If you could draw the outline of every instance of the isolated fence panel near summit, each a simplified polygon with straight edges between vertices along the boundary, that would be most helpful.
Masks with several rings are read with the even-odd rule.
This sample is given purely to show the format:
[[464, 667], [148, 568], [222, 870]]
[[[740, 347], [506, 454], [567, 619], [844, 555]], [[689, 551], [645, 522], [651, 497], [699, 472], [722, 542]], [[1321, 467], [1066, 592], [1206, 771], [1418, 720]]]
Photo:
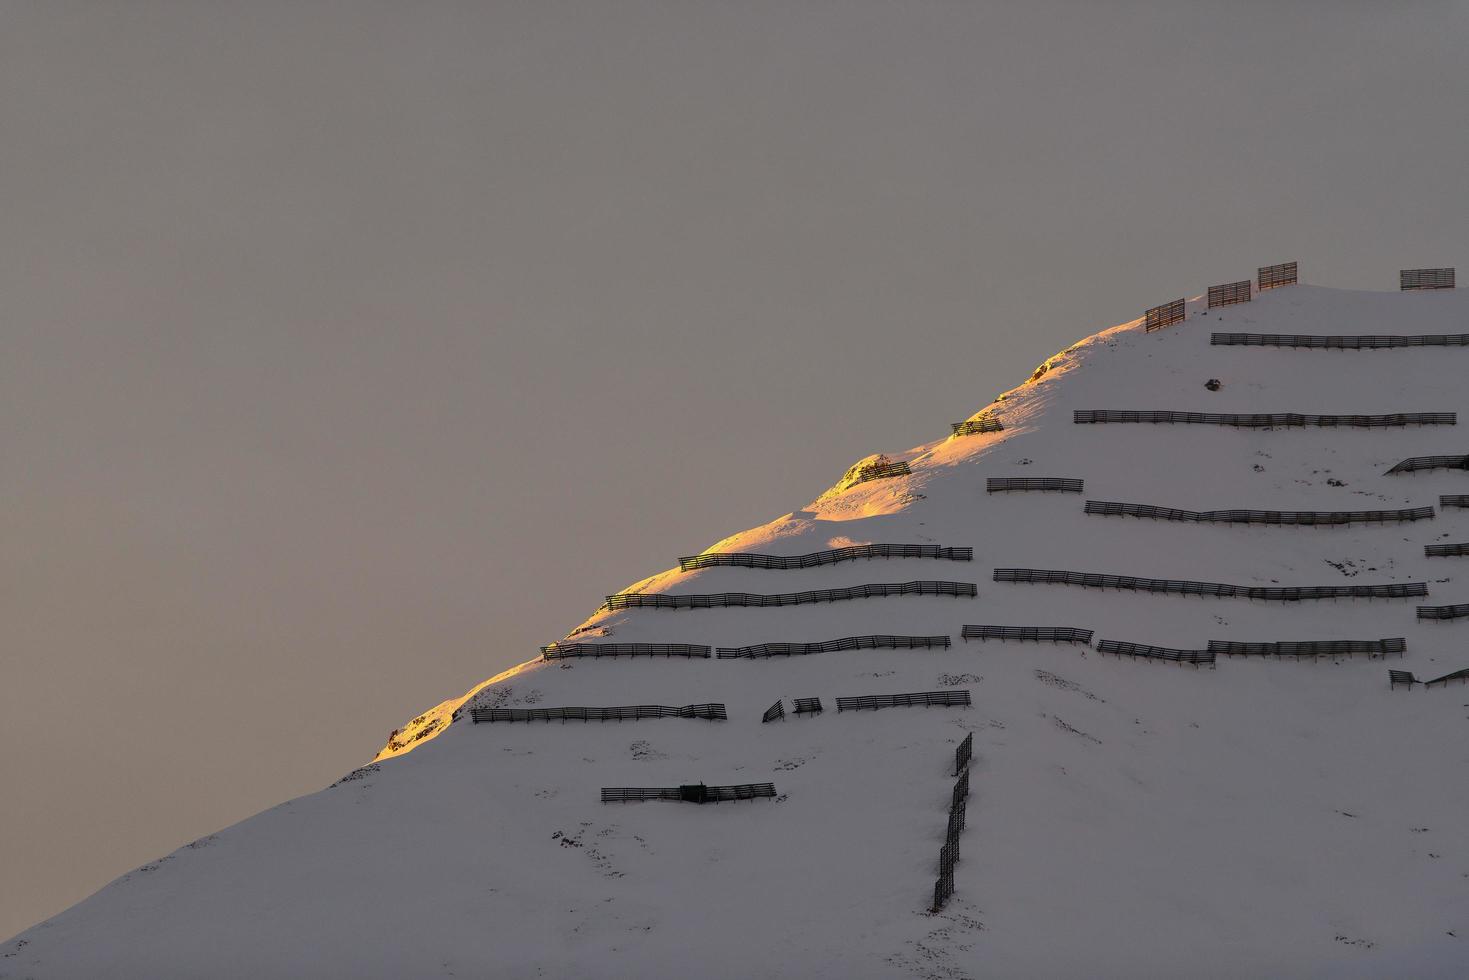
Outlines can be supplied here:
[[1157, 306], [1146, 310], [1144, 320], [1145, 332], [1152, 332], [1182, 321], [1185, 317], [1185, 299], [1181, 298], [1174, 301]]
[[871, 464], [864, 466], [859, 469], [853, 484], [854, 485], [875, 480], [907, 475], [911, 475], [910, 463], [901, 461], [882, 464]]
[[952, 436], [965, 436], [1003, 431], [1004, 427], [998, 419], [982, 417], [951, 424]]
[[1209, 309], [1242, 303], [1250, 302], [1252, 297], [1252, 284], [1250, 279], [1208, 287], [1207, 304]]
[[782, 570], [801, 569], [863, 559], [886, 558], [912, 558], [963, 561], [972, 561], [972, 548], [909, 544], [864, 544], [792, 556], [781, 556], [752, 553], [708, 553], [680, 558], [680, 569], [687, 571], [711, 567], [728, 566]]
[[1400, 287], [1401, 291], [1455, 289], [1455, 268], [1442, 268], [1410, 269], [1400, 270]]
[[1300, 587], [1261, 587], [1183, 580], [1167, 580], [1061, 570], [1018, 568], [995, 568], [994, 582], [1076, 585], [1086, 587], [1229, 598], [1242, 598], [1275, 601], [1293, 601], [1346, 598], [1407, 598], [1427, 595], [1427, 584], [1422, 582], [1375, 585], [1308, 586]]
[[1122, 516], [1195, 523], [1219, 523], [1304, 526], [1332, 526], [1413, 521], [1434, 518], [1435, 512], [1432, 506], [1394, 510], [1360, 511], [1297, 512], [1242, 510], [1193, 511], [1152, 505], [1109, 501], [1088, 500], [1084, 507], [1085, 514], [1105, 516]]
[[1082, 493], [1084, 488], [1083, 479], [1046, 477], [987, 477], [986, 489], [988, 493], [1019, 491], [1050, 491]]
[[1261, 291], [1282, 286], [1298, 283], [1297, 261], [1292, 261], [1271, 266], [1259, 267], [1257, 275], [1258, 286]]
[[727, 720], [726, 707], [719, 702], [679, 707], [648, 705], [601, 707], [517, 708], [472, 708], [471, 712], [473, 724], [501, 722], [569, 720], [590, 721], [617, 721], [672, 717], [711, 720]]
[[1076, 642], [1090, 645], [1093, 635], [1093, 630], [1067, 627], [1011, 626], [985, 625], [963, 625], [962, 630], [962, 638], [966, 641], [971, 639], [986, 640], [992, 639], [1025, 641]]
[[1469, 334], [1383, 335], [1306, 335], [1238, 333], [1219, 332], [1211, 334], [1211, 344], [1218, 346], [1243, 346], [1351, 350], [1420, 347], [1456, 347], [1469, 346]]
[[695, 609], [726, 607], [778, 607], [862, 598], [915, 595], [931, 595], [975, 598], [978, 589], [974, 583], [943, 581], [914, 581], [905, 583], [878, 583], [842, 588], [770, 595], [742, 593], [730, 593], [687, 595], [670, 595], [659, 593], [637, 593], [608, 596], [605, 605], [606, 609], [647, 608]]
[[864, 649], [899, 649], [950, 648], [951, 638], [947, 635], [919, 636], [893, 635], [868, 635], [850, 637], [811, 643], [779, 642], [732, 648], [717, 648], [717, 658], [722, 659], [755, 659], [779, 656], [803, 655]]
[[1328, 415], [1293, 413], [1256, 414], [1210, 413], [1152, 410], [1074, 410], [1074, 424], [1122, 423], [1203, 424], [1258, 428], [1319, 427], [1350, 427], [1357, 428], [1398, 427], [1410, 425], [1456, 425], [1456, 412], [1425, 412], [1376, 415]]

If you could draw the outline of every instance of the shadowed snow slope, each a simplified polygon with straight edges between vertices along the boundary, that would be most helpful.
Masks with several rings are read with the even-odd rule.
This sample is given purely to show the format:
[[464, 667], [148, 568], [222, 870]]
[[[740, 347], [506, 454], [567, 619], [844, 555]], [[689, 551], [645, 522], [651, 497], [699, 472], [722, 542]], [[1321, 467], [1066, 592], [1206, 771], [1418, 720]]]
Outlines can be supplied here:
[[[1416, 524], [1312, 528], [1202, 525], [1084, 515], [1087, 497], [1189, 509], [1360, 510], [1436, 505], [1441, 493], [1469, 493], [1465, 471], [1383, 475], [1405, 456], [1469, 453], [1463, 427], [1253, 430], [1201, 425], [1072, 424], [1073, 409], [1165, 409], [1216, 412], [1386, 413], [1463, 410], [1468, 348], [1347, 352], [1210, 346], [1211, 330], [1280, 333], [1446, 333], [1467, 329], [1465, 293], [1383, 294], [1295, 286], [1276, 290], [1149, 335], [1135, 322], [1096, 335], [1049, 360], [1045, 371], [983, 410], [1006, 428], [888, 453], [912, 473], [827, 492], [802, 509], [709, 549], [794, 555], [865, 542], [972, 546], [973, 562], [878, 558], [787, 571], [724, 567], [654, 574], [627, 591], [670, 594], [777, 593], [919, 579], [978, 583], [978, 598], [904, 596], [785, 607], [600, 611], [570, 635], [576, 641], [734, 646], [874, 634], [951, 634], [951, 649], [855, 651], [763, 660], [627, 658], [530, 661], [416, 718], [368, 767], [329, 789], [279, 806], [123, 877], [88, 900], [0, 946], [0, 978], [323, 977], [830, 977], [1458, 975], [1469, 951], [1465, 687], [1389, 691], [1386, 665], [1432, 678], [1469, 665], [1469, 623], [1416, 621], [1414, 605], [1469, 602], [1468, 559], [1424, 558], [1423, 544], [1469, 540], [1469, 511], [1449, 509]], [[1102, 638], [1198, 650], [1209, 642], [1407, 637], [1404, 658], [1221, 659], [1216, 671], [1105, 657], [1076, 645], [961, 642], [964, 624], [1085, 626]], [[1429, 599], [1260, 602], [993, 582], [995, 567], [1029, 567], [1266, 586], [1428, 582]], [[684, 705], [725, 702], [730, 720], [473, 725], [468, 706]], [[972, 787], [953, 901], [928, 914], [953, 781], [954, 749], [968, 731], [975, 733]], [[713, 806], [671, 802], [601, 805], [602, 787], [775, 782], [778, 799]], [[836, 713], [834, 696], [970, 689], [974, 706]], [[1086, 493], [985, 493], [989, 476], [1081, 477]], [[761, 725], [760, 713], [781, 697], [822, 697], [826, 713]]]

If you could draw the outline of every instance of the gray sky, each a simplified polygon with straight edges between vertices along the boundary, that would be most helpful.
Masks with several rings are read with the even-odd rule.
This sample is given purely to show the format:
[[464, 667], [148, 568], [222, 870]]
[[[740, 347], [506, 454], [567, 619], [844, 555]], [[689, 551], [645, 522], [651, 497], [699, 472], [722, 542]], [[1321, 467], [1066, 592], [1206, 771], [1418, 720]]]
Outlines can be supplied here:
[[1469, 264], [1465, 233], [1469, 16], [1463, 4], [1277, 3], [866, 3], [1, 3], [0, 15], [0, 737], [0, 937], [50, 915], [136, 865], [284, 799], [321, 787], [373, 755], [393, 727], [561, 637], [610, 592], [730, 533], [804, 505], [862, 455], [934, 439], [1069, 342], [1161, 302], [1293, 257], [1309, 282], [1393, 289], [1400, 266]]

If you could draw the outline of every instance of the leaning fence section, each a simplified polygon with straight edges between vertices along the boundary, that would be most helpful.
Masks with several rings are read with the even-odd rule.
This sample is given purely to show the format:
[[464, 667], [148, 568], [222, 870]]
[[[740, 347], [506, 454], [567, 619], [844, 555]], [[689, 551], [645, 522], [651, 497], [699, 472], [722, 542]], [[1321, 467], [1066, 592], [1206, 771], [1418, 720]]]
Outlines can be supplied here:
[[878, 583], [842, 588], [783, 594], [726, 593], [691, 595], [670, 595], [659, 593], [636, 593], [608, 596], [604, 607], [609, 610], [640, 608], [694, 609], [726, 607], [778, 607], [876, 597], [919, 595], [932, 595], [975, 598], [978, 589], [974, 583], [943, 581], [914, 581], [905, 583]]
[[1196, 667], [1207, 665], [1214, 668], [1216, 656], [1212, 650], [1196, 650], [1168, 648], [1130, 642], [1103, 639], [1098, 642], [1097, 650], [1101, 653], [1122, 656], [1186, 664]]
[[1019, 491], [1048, 491], [1082, 493], [1084, 486], [1083, 479], [1047, 477], [987, 477], [986, 488], [988, 493]]
[[785, 714], [782, 700], [778, 700], [762, 714], [762, 723], [768, 723], [780, 720], [784, 720]]
[[1423, 347], [1452, 347], [1469, 346], [1469, 334], [1381, 335], [1304, 335], [1237, 333], [1220, 332], [1211, 334], [1211, 344], [1218, 346], [1239, 346], [1351, 350]]
[[1210, 651], [1231, 656], [1289, 657], [1294, 658], [1354, 655], [1360, 653], [1372, 656], [1403, 655], [1406, 649], [1406, 640], [1402, 637], [1395, 638], [1257, 642], [1210, 640], [1208, 646]]
[[1208, 287], [1207, 298], [1207, 304], [1209, 309], [1242, 303], [1250, 302], [1252, 297], [1252, 284], [1249, 279], [1235, 282]]
[[1386, 475], [1435, 469], [1469, 469], [1469, 455], [1444, 455], [1442, 456], [1431, 456], [1413, 457], [1402, 460], [1386, 471]]
[[693, 784], [671, 787], [605, 787], [601, 789], [601, 803], [617, 803], [666, 800], [703, 804], [776, 797], [774, 783], [754, 783], [719, 786]]
[[707, 703], [677, 707], [654, 705], [601, 707], [507, 708], [473, 708], [471, 712], [473, 723], [552, 721], [621, 721], [671, 717], [710, 720], [727, 720], [726, 707], [721, 703]]
[[1145, 332], [1152, 332], [1185, 320], [1185, 299], [1181, 298], [1176, 300], [1147, 309], [1144, 316], [1144, 322]]
[[1347, 598], [1402, 598], [1427, 595], [1427, 584], [1422, 582], [1372, 585], [1311, 586], [1303, 587], [1260, 587], [1182, 580], [1167, 580], [1061, 570], [1018, 568], [998, 568], [993, 571], [995, 582], [1034, 584], [1055, 584], [1172, 594], [1279, 601], [1292, 601]]
[[1432, 506], [1391, 510], [1304, 512], [1246, 510], [1225, 510], [1195, 511], [1144, 504], [1111, 501], [1087, 500], [1084, 509], [1085, 514], [1105, 516], [1124, 516], [1181, 522], [1308, 526], [1336, 526], [1413, 521], [1433, 518], [1436, 514]]
[[966, 641], [971, 639], [984, 640], [996, 639], [1001, 640], [1064, 642], [1090, 644], [1093, 636], [1093, 630], [1069, 627], [974, 625], [964, 625], [962, 629], [962, 638]]
[[1298, 265], [1296, 261], [1283, 263], [1258, 268], [1257, 277], [1259, 291], [1263, 291], [1282, 286], [1298, 283]]
[[873, 710], [891, 707], [926, 706], [967, 706], [971, 704], [971, 692], [967, 690], [927, 692], [835, 698], [838, 712], [853, 710]]
[[1400, 290], [1405, 291], [1451, 289], [1455, 289], [1455, 269], [1451, 267], [1440, 268], [1408, 269], [1400, 270]]
[[919, 636], [901, 635], [865, 635], [808, 643], [771, 643], [731, 648], [717, 648], [717, 658], [722, 659], [754, 659], [781, 656], [792, 656], [866, 649], [896, 649], [949, 648], [952, 640], [948, 635]]
[[683, 644], [621, 643], [575, 643], [554, 643], [540, 648], [544, 658], [548, 660], [576, 657], [660, 656], [664, 657], [709, 658], [711, 654], [711, 647], [706, 645]]
[[1179, 424], [1199, 424], [1254, 428], [1327, 427], [1362, 428], [1403, 427], [1411, 425], [1456, 425], [1456, 412], [1438, 412], [1397, 413], [1378, 415], [1330, 415], [1291, 413], [1257, 414], [1207, 413], [1155, 410], [1074, 410], [1074, 424], [1126, 423]]
[[931, 545], [877, 543], [856, 545], [793, 556], [780, 556], [755, 553], [708, 553], [680, 558], [680, 569], [688, 571], [711, 567], [728, 566], [780, 570], [801, 569], [863, 559], [909, 558], [964, 561], [972, 560], [973, 552], [971, 547], [948, 547]]

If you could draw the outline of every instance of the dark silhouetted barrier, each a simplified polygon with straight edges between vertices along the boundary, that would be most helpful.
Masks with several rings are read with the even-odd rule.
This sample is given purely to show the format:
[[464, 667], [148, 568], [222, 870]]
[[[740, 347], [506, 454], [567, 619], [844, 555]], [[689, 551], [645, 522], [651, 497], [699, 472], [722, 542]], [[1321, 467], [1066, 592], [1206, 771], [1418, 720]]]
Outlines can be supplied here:
[[1166, 648], [1123, 641], [1104, 640], [1099, 641], [1097, 648], [1099, 653], [1172, 662], [1192, 665], [1196, 667], [1203, 665], [1215, 666], [1215, 653], [1210, 650], [1189, 650]]
[[[955, 774], [957, 775], [965, 771], [972, 757], [973, 751], [973, 734], [971, 731], [956, 749], [955, 758]], [[967, 780], [965, 784], [967, 791]]]
[[951, 424], [952, 436], [965, 436], [977, 434], [983, 434], [1003, 431], [1004, 426], [998, 419], [982, 417]]
[[1431, 680], [1425, 681], [1417, 679], [1411, 672], [1398, 670], [1390, 670], [1390, 688], [1394, 688], [1400, 684], [1407, 685], [1410, 689], [1415, 684], [1423, 684], [1426, 689], [1436, 686], [1446, 686], [1451, 682], [1469, 683], [1469, 668], [1461, 669]]
[[1292, 601], [1345, 598], [1402, 598], [1427, 595], [1427, 583], [1398, 583], [1383, 585], [1363, 585], [1288, 587], [1256, 587], [1183, 580], [1166, 580], [1055, 570], [1016, 568], [999, 568], [994, 571], [994, 581], [1033, 584], [1057, 584], [1174, 594], [1281, 601]]
[[1469, 469], [1469, 455], [1447, 455], [1443, 456], [1433, 456], [1413, 457], [1401, 461], [1386, 471], [1387, 475], [1398, 473], [1435, 469]]
[[1381, 415], [1323, 415], [1294, 413], [1252, 414], [1204, 413], [1171, 411], [1097, 410], [1074, 410], [1075, 424], [1128, 423], [1180, 424], [1202, 424], [1254, 428], [1323, 427], [1371, 428], [1416, 425], [1456, 425], [1456, 413], [1400, 413]]
[[967, 706], [971, 704], [971, 693], [967, 690], [850, 697], [837, 697], [836, 702], [838, 712], [850, 710], [873, 710], [890, 707], [921, 706]]
[[1009, 491], [1036, 491], [1083, 492], [1084, 481], [1080, 479], [1068, 478], [1034, 477], [1013, 478], [993, 477], [987, 479], [986, 490], [991, 493]]
[[911, 595], [932, 595], [975, 598], [978, 589], [974, 583], [943, 581], [914, 581], [905, 583], [878, 583], [843, 588], [768, 595], [741, 593], [729, 593], [694, 595], [670, 595], [659, 593], [620, 594], [607, 597], [605, 607], [610, 610], [629, 608], [655, 608], [692, 609], [726, 607], [778, 607], [864, 598]]
[[1425, 545], [1425, 557], [1455, 557], [1469, 555], [1469, 544], [1463, 543], [1444, 543], [1446, 544]]
[[818, 714], [823, 712], [823, 706], [820, 698], [793, 698], [794, 713], [799, 714]]
[[1209, 287], [1207, 293], [1207, 304], [1209, 309], [1242, 303], [1250, 302], [1252, 297], [1252, 284], [1250, 280], [1243, 280]]
[[1456, 604], [1454, 605], [1432, 606], [1419, 606], [1416, 611], [1417, 619], [1422, 620], [1445, 620], [1469, 617], [1469, 604]]
[[1144, 322], [1145, 332], [1151, 332], [1182, 321], [1185, 317], [1185, 300], [1181, 298], [1174, 301], [1150, 308], [1145, 311]]
[[1455, 289], [1455, 268], [1443, 268], [1409, 269], [1400, 270], [1400, 291], [1422, 290]]
[[554, 643], [540, 648], [545, 660], [578, 657], [661, 656], [669, 657], [707, 658], [711, 656], [711, 647], [706, 645], [630, 643]]
[[887, 463], [863, 465], [858, 471], [853, 481], [853, 485], [880, 479], [909, 475], [911, 471], [908, 462], [891, 462]]
[[1452, 682], [1469, 683], [1469, 668], [1464, 668], [1428, 681], [1423, 682], [1426, 688], [1431, 688], [1436, 685], [1441, 686], [1446, 686]]
[[722, 786], [711, 786], [700, 784], [685, 785], [676, 787], [607, 787], [601, 789], [601, 803], [617, 803], [665, 800], [698, 803], [714, 803], [763, 798], [774, 798], [776, 794], [773, 783], [757, 783]]
[[1298, 280], [1297, 261], [1282, 263], [1258, 268], [1257, 277], [1259, 289], [1263, 291], [1281, 286], [1296, 284]]
[[517, 722], [524, 721], [579, 720], [584, 722], [637, 720], [672, 717], [711, 720], [727, 720], [725, 705], [717, 702], [679, 707], [647, 705], [605, 707], [507, 708], [473, 708], [471, 712], [474, 723]]
[[965, 641], [972, 639], [985, 640], [993, 639], [1026, 641], [1075, 642], [1090, 644], [1093, 636], [1093, 630], [1067, 627], [1011, 626], [983, 625], [965, 625], [962, 629], [962, 636]]
[[687, 571], [711, 567], [729, 566], [779, 570], [802, 569], [862, 559], [887, 558], [913, 558], [964, 561], [972, 561], [972, 548], [909, 544], [867, 544], [858, 545], [794, 556], [779, 556], [751, 553], [710, 553], [680, 558], [681, 569]]
[[1396, 670], [1389, 670], [1390, 684], [1390, 689], [1393, 689], [1400, 684], [1406, 685], [1411, 689], [1414, 684], [1419, 683], [1414, 675], [1410, 671]]
[[1307, 526], [1328, 526], [1413, 521], [1433, 518], [1435, 514], [1433, 507], [1425, 507], [1390, 510], [1305, 512], [1246, 510], [1226, 510], [1194, 511], [1143, 504], [1107, 501], [1087, 500], [1084, 509], [1086, 514], [1106, 516], [1126, 516], [1183, 522]]
[[1231, 656], [1308, 657], [1351, 655], [1364, 652], [1370, 656], [1402, 655], [1407, 647], [1404, 637], [1370, 640], [1321, 640], [1305, 641], [1249, 642], [1211, 640], [1208, 646], [1211, 651]]
[[1439, 499], [1439, 505], [1444, 508], [1469, 508], [1469, 495], [1442, 495]]
[[1218, 346], [1268, 347], [1353, 350], [1422, 347], [1446, 347], [1469, 346], [1469, 334], [1389, 335], [1306, 335], [1238, 333], [1220, 332], [1211, 334], [1211, 344]]
[[782, 700], [778, 700], [772, 706], [765, 711], [762, 717], [762, 723], [769, 723], [778, 720], [783, 720], [785, 716]]
[[947, 648], [952, 644], [948, 635], [923, 636], [868, 635], [850, 637], [811, 643], [773, 643], [733, 648], [717, 648], [718, 659], [766, 658], [776, 656], [802, 655], [864, 649], [888, 649]]

